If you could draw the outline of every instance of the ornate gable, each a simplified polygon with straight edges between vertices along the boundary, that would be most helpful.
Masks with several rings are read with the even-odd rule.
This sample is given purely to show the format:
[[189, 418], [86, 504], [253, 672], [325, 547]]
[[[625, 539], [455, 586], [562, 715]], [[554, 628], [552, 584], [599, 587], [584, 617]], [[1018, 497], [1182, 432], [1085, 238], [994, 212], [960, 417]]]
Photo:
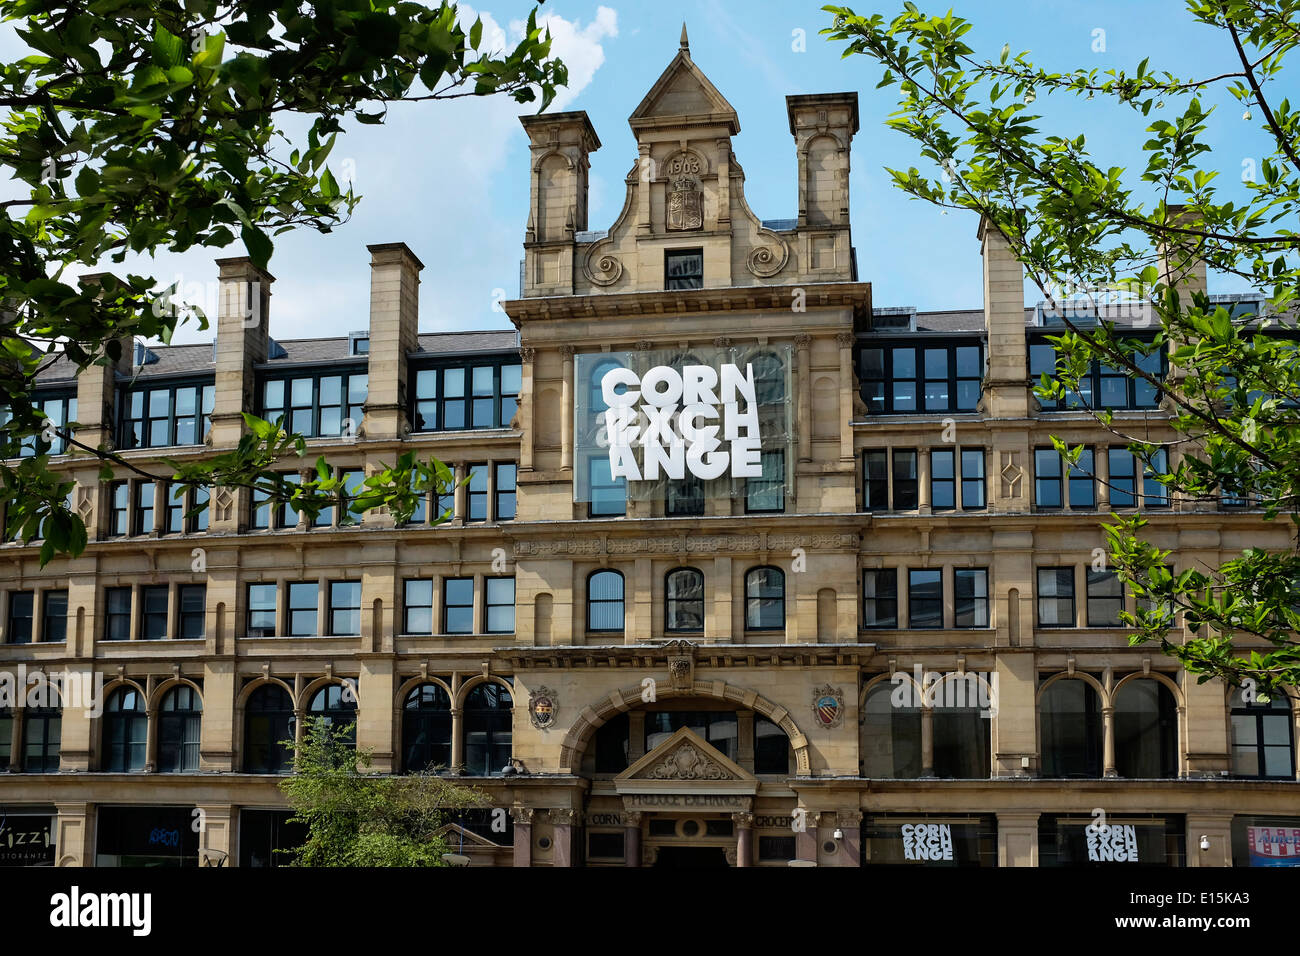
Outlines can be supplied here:
[[678, 128], [693, 125], [725, 125], [730, 135], [736, 135], [740, 129], [737, 112], [691, 59], [685, 25], [683, 25], [680, 50], [634, 111], [629, 119], [629, 124], [634, 131], [668, 125]]

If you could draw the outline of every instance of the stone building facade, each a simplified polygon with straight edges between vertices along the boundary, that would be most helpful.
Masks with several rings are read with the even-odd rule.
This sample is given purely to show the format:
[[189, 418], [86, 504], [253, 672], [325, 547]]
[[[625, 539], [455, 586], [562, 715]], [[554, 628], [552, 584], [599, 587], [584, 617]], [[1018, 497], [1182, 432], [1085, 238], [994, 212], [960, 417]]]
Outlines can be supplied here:
[[[750, 210], [731, 139], [740, 129], [736, 113], [682, 47], [629, 119], [638, 144], [622, 210], [607, 231], [588, 229], [588, 167], [601, 141], [582, 111], [525, 117], [531, 189], [520, 297], [504, 304], [516, 331], [420, 334], [416, 307], [423, 264], [403, 243], [372, 245], [369, 330], [340, 338], [276, 342], [270, 276], [242, 258], [217, 261], [222, 292], [215, 345], [124, 349], [121, 363], [71, 376], [56, 359], [39, 376], [46, 414], [77, 422], [80, 441], [110, 444], [141, 470], [101, 482], [97, 462], [53, 446], [54, 466], [78, 482], [72, 502], [90, 530], [85, 554], [40, 568], [34, 543], [0, 545], [0, 672], [65, 674], [62, 698], [9, 707], [0, 717], [0, 798], [11, 837], [6, 862], [76, 865], [189, 864], [264, 865], [295, 838], [277, 786], [286, 763], [277, 743], [313, 714], [357, 720], [356, 739], [381, 774], [438, 766], [489, 793], [492, 805], [449, 822], [449, 840], [477, 866], [1244, 864], [1287, 860], [1297, 851], [1295, 718], [1286, 701], [1251, 702], [1215, 683], [1198, 684], [1155, 648], [1131, 648], [1115, 613], [1136, 601], [1103, 566], [1100, 521], [1144, 498], [1152, 536], [1180, 568], [1219, 563], [1249, 545], [1288, 547], [1289, 531], [1244, 500], [1171, 500], [1110, 432], [1070, 401], [1044, 408], [1030, 386], [1051, 364], [1051, 310], [1025, 307], [1023, 272], [998, 232], [980, 230], [984, 308], [936, 314], [874, 304], [851, 247], [848, 182], [858, 97], [848, 92], [786, 98], [798, 169], [796, 217], [763, 221]], [[408, 450], [445, 461], [471, 480], [400, 527], [379, 511], [351, 520], [344, 502], [315, 522], [245, 491], [214, 488], [201, 515], [172, 498], [158, 457], [203, 458], [239, 442], [249, 411], [308, 434], [309, 455], [281, 467], [308, 472], [324, 454], [350, 484]], [[602, 431], [609, 371], [726, 367], [752, 375], [762, 434], [751, 465], [718, 477], [618, 478]], [[1095, 368], [1090, 396], [1130, 432], [1170, 436], [1160, 395], [1128, 377]], [[1088, 447], [1087, 469], [1063, 469], [1050, 435]], [[1182, 261], [1177, 282], [1205, 286], [1204, 267]], [[1118, 316], [1143, 335], [1150, 315]]]

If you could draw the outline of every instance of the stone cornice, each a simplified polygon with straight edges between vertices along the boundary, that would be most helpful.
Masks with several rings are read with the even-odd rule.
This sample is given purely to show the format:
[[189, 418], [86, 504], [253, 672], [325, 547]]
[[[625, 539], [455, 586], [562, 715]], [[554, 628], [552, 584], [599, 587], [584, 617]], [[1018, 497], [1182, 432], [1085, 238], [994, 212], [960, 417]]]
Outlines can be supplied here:
[[799, 284], [728, 287], [707, 289], [564, 296], [544, 296], [506, 301], [503, 305], [511, 320], [518, 326], [522, 320], [540, 320], [591, 319], [599, 316], [674, 315], [740, 311], [778, 310], [789, 312], [797, 290], [801, 291], [805, 307], [848, 307], [865, 311], [871, 307], [871, 288], [869, 283], [839, 282], [823, 283], [809, 282]]
[[[878, 645], [868, 643], [834, 644], [722, 644], [698, 643], [691, 650], [697, 670], [712, 667], [767, 667], [779, 664], [812, 667], [860, 666], [875, 656]], [[665, 666], [669, 656], [682, 653], [673, 643], [656, 642], [643, 644], [593, 645], [570, 645], [543, 647], [500, 646], [491, 649], [497, 657], [509, 663], [515, 671], [543, 668], [570, 669], [576, 667], [604, 668]]]

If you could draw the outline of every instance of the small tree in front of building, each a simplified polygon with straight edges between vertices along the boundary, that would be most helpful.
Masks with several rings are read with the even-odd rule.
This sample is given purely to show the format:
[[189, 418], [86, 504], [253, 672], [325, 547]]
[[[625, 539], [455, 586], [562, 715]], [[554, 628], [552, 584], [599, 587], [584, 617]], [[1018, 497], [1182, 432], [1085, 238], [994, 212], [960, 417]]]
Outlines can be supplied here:
[[290, 852], [291, 865], [313, 867], [355, 866], [398, 867], [445, 866], [449, 846], [440, 831], [459, 810], [487, 805], [486, 795], [477, 789], [459, 785], [428, 771], [401, 776], [388, 776], [368, 772], [373, 760], [370, 751], [358, 750], [354, 743], [355, 723], [337, 726], [325, 718], [307, 717], [304, 724], [301, 743], [286, 742], [294, 751], [294, 773], [279, 784], [295, 814], [290, 820], [304, 825], [308, 834], [303, 844]]
[[[1226, 67], [1191, 77], [1149, 67], [1145, 58], [1132, 70], [1047, 70], [1005, 45], [996, 59], [982, 59], [964, 40], [974, 25], [950, 12], [931, 16], [909, 1], [893, 20], [831, 5], [828, 38], [884, 67], [879, 86], [896, 89], [899, 105], [886, 124], [911, 138], [936, 171], [890, 170], [895, 185], [912, 196], [942, 207], [974, 211], [1002, 235], [1067, 330], [1053, 339], [1060, 355], [1055, 376], [1043, 375], [1034, 391], [1044, 400], [1074, 399], [1094, 362], [1122, 370], [1162, 394], [1172, 438], [1162, 439], [1138, 424], [1125, 428], [1109, 409], [1092, 405], [1092, 414], [1138, 456], [1161, 484], [1192, 501], [1256, 503], [1266, 521], [1284, 515], [1292, 526], [1289, 547], [1252, 547], [1215, 565], [1170, 570], [1171, 552], [1153, 542], [1143, 514], [1115, 514], [1104, 527], [1111, 565], [1143, 601], [1121, 615], [1135, 645], [1154, 641], [1203, 681], [1216, 677], [1260, 692], [1300, 685], [1300, 559], [1293, 530], [1300, 520], [1300, 363], [1293, 321], [1300, 285], [1300, 114], [1285, 96], [1284, 60], [1300, 43], [1300, 0], [1186, 0], [1187, 22], [1221, 43]], [[1112, 129], [1135, 115], [1147, 126], [1134, 146], [1146, 163], [1134, 172], [1099, 160], [1075, 128], [1046, 129], [1040, 105], [1054, 94], [1091, 100]], [[1087, 289], [1085, 307], [1097, 307], [1094, 292], [1127, 294], [1156, 316], [1155, 337], [1139, 340], [1114, 323], [1081, 324], [1063, 306], [1062, 290]], [[1215, 100], [1235, 101], [1254, 138], [1248, 163], [1235, 151], [1216, 169], [1210, 140]], [[1187, 280], [1203, 264], [1264, 294], [1264, 311], [1229, 309]], [[1176, 373], [1164, 379], [1143, 361], [1164, 348]], [[1063, 456], [1077, 466], [1082, 449], [1052, 438]], [[1171, 449], [1182, 454], [1172, 469], [1157, 465]], [[1181, 635], [1180, 615], [1195, 636]]]

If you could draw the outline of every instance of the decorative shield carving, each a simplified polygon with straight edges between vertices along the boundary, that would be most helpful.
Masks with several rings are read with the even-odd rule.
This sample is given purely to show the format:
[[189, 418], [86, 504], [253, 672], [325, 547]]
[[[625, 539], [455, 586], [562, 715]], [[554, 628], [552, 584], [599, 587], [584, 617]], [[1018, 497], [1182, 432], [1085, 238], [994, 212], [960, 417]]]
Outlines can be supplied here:
[[666, 226], [669, 231], [687, 231], [701, 229], [703, 225], [701, 192], [697, 181], [686, 175], [673, 180], [668, 196], [667, 205]]
[[694, 653], [696, 645], [684, 640], [677, 640], [666, 643], [667, 659], [671, 687], [677, 691], [689, 691], [693, 686]]
[[537, 729], [547, 729], [554, 725], [558, 709], [557, 697], [554, 691], [544, 686], [540, 686], [530, 692], [528, 711], [531, 723]]
[[814, 690], [812, 697], [812, 709], [814, 718], [818, 725], [826, 729], [831, 729], [837, 727], [842, 723], [844, 710], [844, 697], [842, 689], [833, 688], [828, 684]]

